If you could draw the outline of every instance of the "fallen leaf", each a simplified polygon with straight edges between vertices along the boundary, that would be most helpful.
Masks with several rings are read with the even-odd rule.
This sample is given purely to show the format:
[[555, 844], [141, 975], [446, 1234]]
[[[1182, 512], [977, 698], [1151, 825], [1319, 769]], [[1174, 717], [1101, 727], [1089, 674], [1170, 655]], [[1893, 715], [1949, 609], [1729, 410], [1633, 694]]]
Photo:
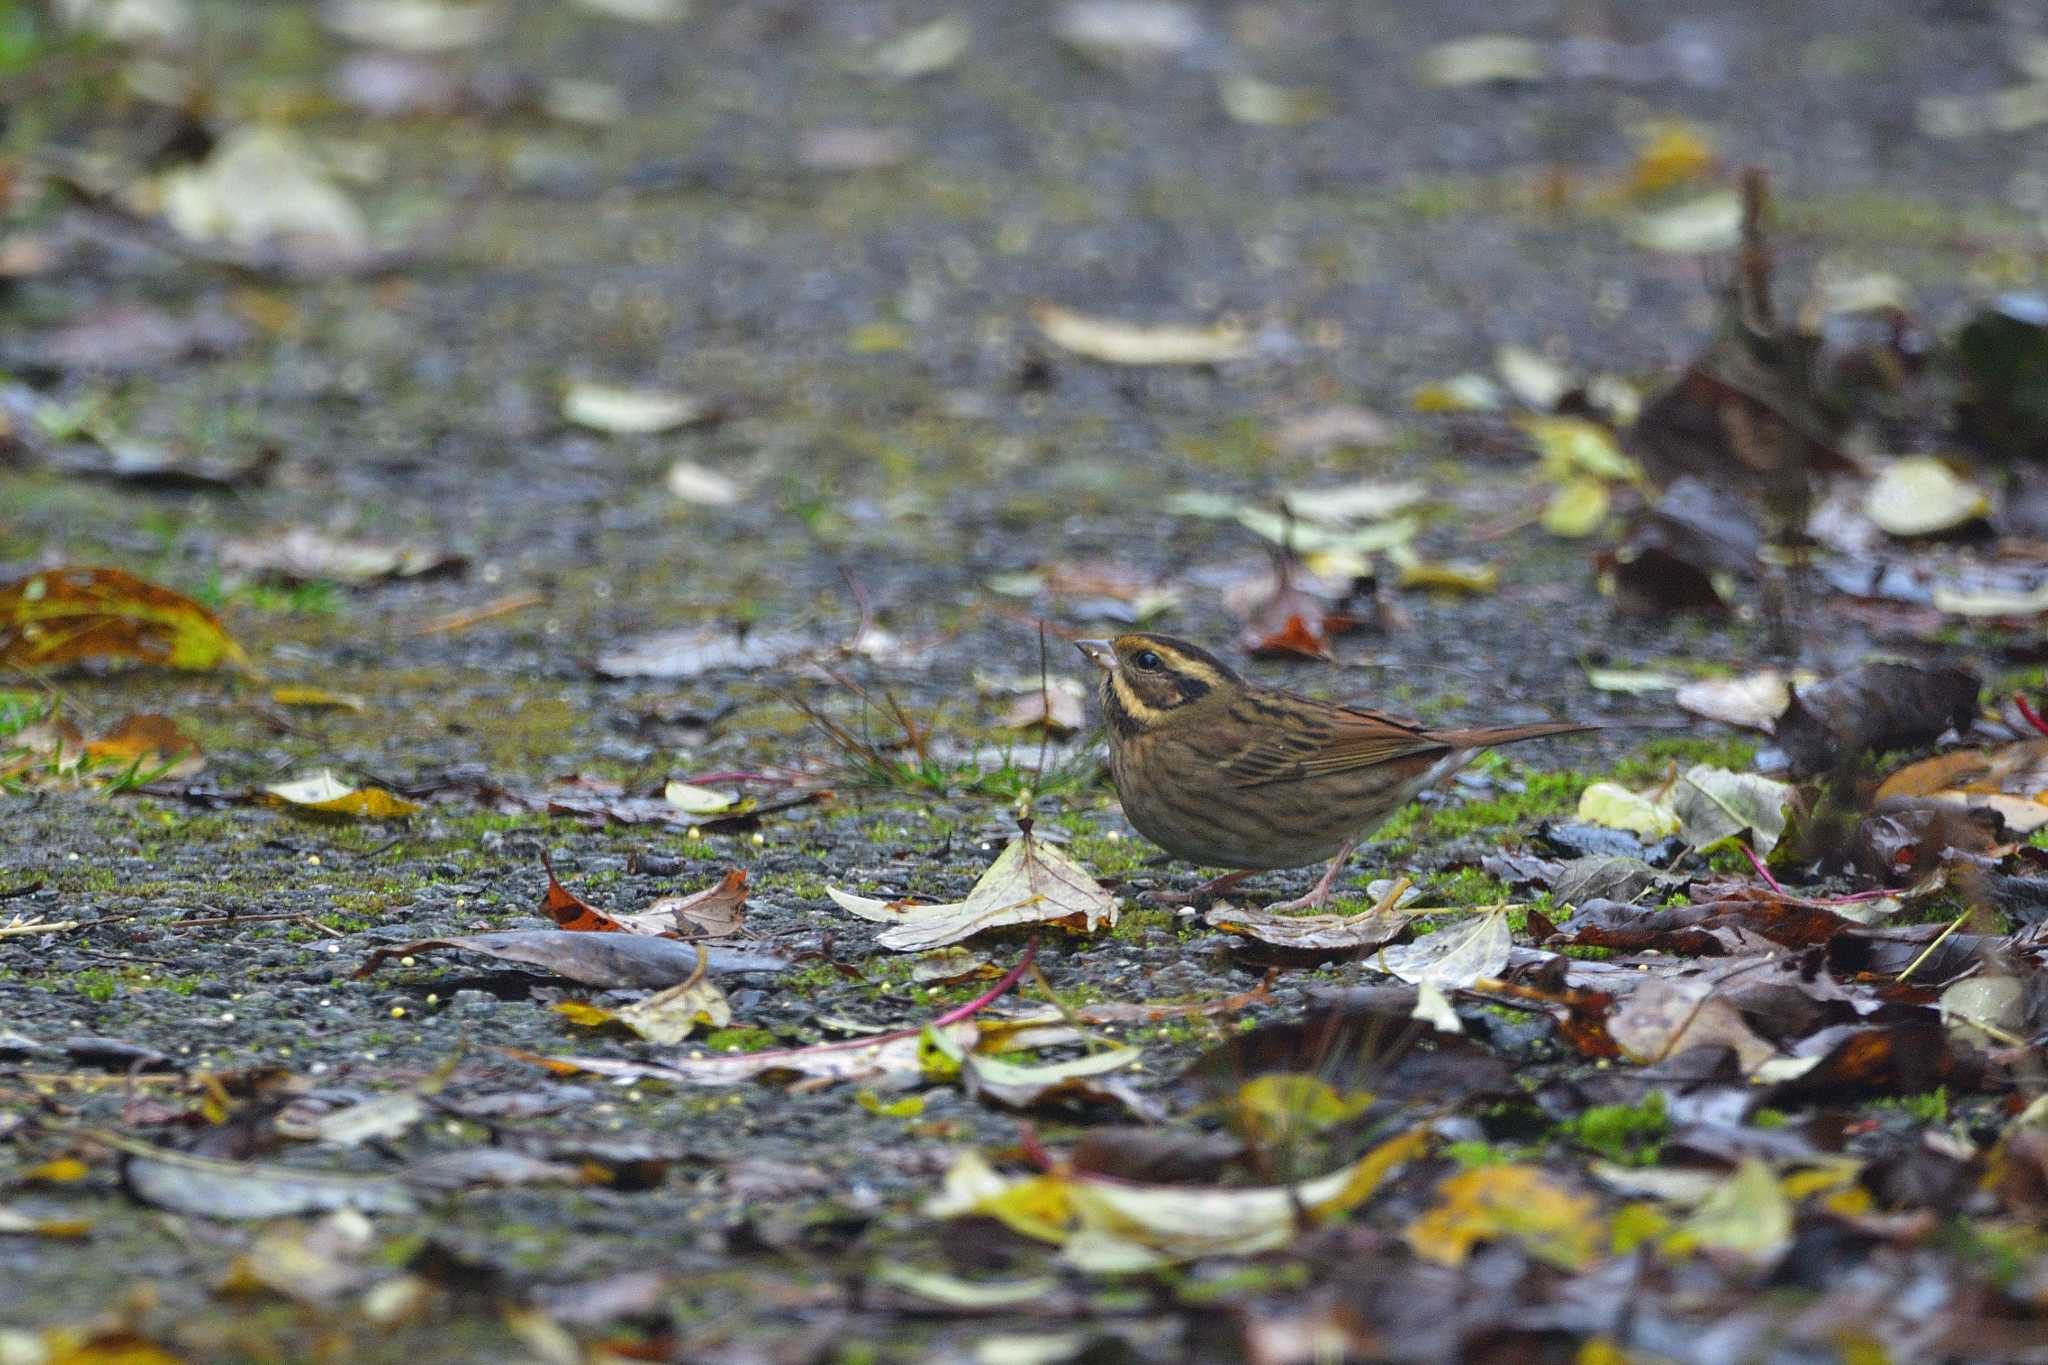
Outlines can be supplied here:
[[1540, 1168], [1517, 1163], [1469, 1169], [1444, 1179], [1436, 1188], [1437, 1203], [1408, 1225], [1404, 1236], [1410, 1248], [1424, 1259], [1454, 1267], [1463, 1265], [1480, 1242], [1514, 1241], [1536, 1259], [1565, 1270], [1582, 1270], [1605, 1252], [1606, 1228], [1596, 1196], [1571, 1192]]
[[989, 928], [1045, 923], [1085, 932], [1117, 924], [1117, 902], [1084, 868], [1056, 846], [1036, 839], [1027, 820], [1018, 838], [1007, 846], [961, 902], [933, 905], [914, 905], [859, 896], [828, 887], [827, 894], [842, 908], [863, 918], [892, 925], [877, 936], [879, 945], [898, 951], [913, 952], [955, 943]]
[[1596, 690], [1631, 695], [1644, 695], [1676, 690], [1683, 685], [1683, 679], [1674, 675], [1653, 670], [1632, 670], [1588, 667], [1585, 671], [1588, 684]]
[[958, 14], [949, 14], [896, 36], [879, 45], [869, 54], [868, 65], [871, 73], [891, 82], [904, 82], [941, 71], [955, 64], [967, 52], [973, 33], [968, 21]]
[[130, 661], [187, 670], [210, 670], [225, 666], [252, 672], [247, 656], [213, 613], [186, 597], [113, 568], [68, 567], [33, 574], [0, 587], [0, 665], [21, 668], [52, 667], [88, 661]]
[[1650, 977], [1629, 994], [1607, 1019], [1607, 1032], [1632, 1062], [1653, 1064], [1697, 1046], [1726, 1046], [1735, 1052], [1741, 1071], [1747, 1076], [1777, 1053], [1777, 1049], [1755, 1034], [1729, 999], [1716, 994], [1717, 982], [1702, 978]]
[[799, 134], [796, 149], [797, 160], [808, 169], [831, 172], [858, 172], [883, 170], [900, 165], [909, 160], [916, 148], [915, 138], [909, 130], [898, 127], [833, 126], [807, 130]]
[[1348, 956], [1380, 947], [1402, 933], [1415, 915], [1404, 908], [1372, 908], [1355, 915], [1278, 915], [1256, 909], [1241, 909], [1225, 904], [1212, 907], [1204, 915], [1205, 922], [1212, 927], [1236, 933], [1274, 947], [1308, 953]]
[[1135, 69], [1159, 66], [1198, 47], [1208, 36], [1198, 10], [1177, 0], [1072, 0], [1059, 8], [1053, 19], [1053, 35], [1067, 48], [1087, 60], [1102, 66]]
[[211, 1159], [154, 1147], [145, 1142], [94, 1128], [84, 1135], [122, 1154], [122, 1180], [129, 1191], [142, 1202], [177, 1214], [218, 1219], [272, 1219], [351, 1208], [364, 1213], [410, 1214], [416, 1211], [416, 1203], [401, 1184], [384, 1178], [328, 1174], [298, 1168]]
[[87, 743], [84, 750], [85, 758], [130, 764], [138, 770], [150, 770], [153, 780], [181, 780], [195, 775], [205, 767], [196, 741], [183, 734], [172, 720], [156, 713], [126, 716], [104, 735]]
[[1591, 784], [1582, 792], [1576, 811], [1577, 819], [1607, 828], [1625, 830], [1649, 840], [1678, 832], [1681, 822], [1670, 802], [1634, 792], [1615, 783], [1603, 781]]
[[818, 646], [813, 638], [788, 631], [758, 630], [742, 633], [730, 628], [695, 628], [642, 637], [599, 653], [593, 671], [606, 678], [647, 678], [682, 680], [721, 670], [756, 671], [779, 666]]
[[1283, 424], [1273, 432], [1273, 443], [1284, 453], [1309, 456], [1322, 456], [1346, 449], [1374, 449], [1390, 445], [1396, 438], [1395, 430], [1387, 420], [1369, 409], [1351, 405], [1338, 405], [1313, 411]]
[[1066, 677], [1055, 677], [1048, 680], [1043, 688], [1036, 688], [1016, 697], [997, 719], [998, 726], [1005, 729], [1045, 733], [1057, 738], [1071, 735], [1086, 727], [1087, 688], [1078, 680]]
[[1637, 215], [1627, 223], [1626, 235], [1631, 244], [1651, 250], [1676, 254], [1700, 254], [1733, 250], [1741, 238], [1742, 203], [1733, 192], [1717, 192], [1680, 205]]
[[2048, 825], [2048, 739], [2032, 739], [1990, 749], [1957, 750], [1905, 766], [1883, 779], [1873, 799], [1879, 802], [1904, 798], [1927, 798], [1957, 805], [1997, 811], [2011, 830], [2024, 835]]
[[1541, 516], [1540, 524], [1546, 532], [1564, 538], [1577, 539], [1590, 536], [1604, 524], [1612, 508], [1612, 497], [1606, 483], [1589, 475], [1577, 475], [1560, 484], [1552, 493]]
[[331, 708], [361, 713], [367, 710], [367, 701], [357, 694], [332, 691], [320, 687], [287, 685], [274, 688], [271, 693], [271, 700], [280, 705], [308, 708]]
[[1421, 59], [1421, 77], [1427, 85], [1450, 88], [1486, 84], [1517, 84], [1541, 81], [1548, 76], [1548, 59], [1542, 45], [1530, 39], [1508, 35], [1486, 34], [1440, 43], [1426, 50]]
[[689, 815], [707, 815], [731, 809], [737, 802], [737, 797], [731, 794], [671, 779], [664, 785], [663, 798], [679, 810]]
[[1112, 364], [1136, 366], [1214, 364], [1239, 358], [1249, 353], [1251, 339], [1241, 324], [1221, 323], [1205, 328], [1170, 325], [1143, 325], [1093, 317], [1045, 302], [1032, 306], [1031, 316], [1045, 336], [1058, 346], [1088, 358]]
[[320, 7], [321, 21], [336, 34], [355, 42], [407, 52], [449, 52], [482, 44], [499, 30], [504, 14], [495, 0], [329, 0]]
[[1409, 984], [1431, 983], [1444, 989], [1469, 987], [1476, 979], [1497, 977], [1506, 965], [1513, 946], [1505, 910], [1492, 910], [1427, 934], [1410, 944], [1385, 948], [1372, 962]]
[[701, 1024], [713, 1029], [725, 1028], [732, 1020], [731, 1008], [722, 990], [707, 977], [700, 976], [651, 995], [640, 1001], [611, 1011], [611, 1017], [647, 1041], [665, 1045], [679, 1044]]
[[570, 384], [564, 394], [561, 410], [563, 418], [570, 423], [613, 435], [660, 434], [704, 421], [713, 414], [709, 405], [691, 396], [654, 389], [623, 387], [579, 381]]
[[1786, 812], [1794, 794], [1792, 786], [1753, 774], [1740, 774], [1701, 763], [1682, 774], [1672, 794], [1672, 806], [1678, 818], [1681, 837], [1701, 851], [1746, 832], [1758, 855], [1769, 855], [1786, 828]]
[[739, 484], [727, 476], [690, 461], [679, 460], [671, 465], [665, 479], [665, 485], [671, 495], [682, 501], [696, 505], [720, 507], [733, 505], [740, 500]]
[[289, 1107], [274, 1120], [275, 1129], [284, 1137], [342, 1147], [354, 1147], [370, 1141], [384, 1141], [404, 1135], [426, 1116], [426, 1103], [420, 1092], [409, 1090], [349, 1104], [312, 1116], [296, 1115]]
[[1681, 120], [1654, 120], [1635, 132], [1639, 144], [1628, 175], [1628, 189], [1633, 195], [1653, 194], [1708, 178], [1718, 163], [1712, 133], [1698, 125]]
[[[545, 851], [541, 857], [548, 883], [539, 910], [554, 921], [559, 929], [574, 932], [635, 932], [615, 917], [594, 907], [561, 884], [552, 868], [551, 857]], [[660, 933], [669, 926], [665, 920], [659, 927], [637, 930], [646, 933]]]
[[1363, 522], [1385, 521], [1427, 500], [1429, 493], [1428, 484], [1418, 480], [1396, 481], [1370, 479], [1333, 487], [1287, 490], [1280, 495], [1281, 505], [1297, 520], [1330, 527], [1344, 527]]
[[1418, 1156], [1427, 1144], [1428, 1132], [1420, 1126], [1380, 1144], [1356, 1162], [1301, 1184], [1247, 1189], [1152, 1185], [1098, 1178], [1069, 1170], [1019, 1177], [1003, 1177], [976, 1152], [963, 1153], [946, 1176], [944, 1191], [925, 1204], [927, 1216], [949, 1218], [977, 1215], [995, 1218], [1022, 1235], [1061, 1245], [1063, 1259], [1086, 1271], [1115, 1272], [1214, 1255], [1251, 1255], [1286, 1245], [1302, 1224], [1335, 1217], [1366, 1201], [1393, 1170]]
[[344, 782], [330, 770], [322, 770], [310, 777], [266, 786], [262, 790], [270, 802], [296, 814], [318, 817], [382, 820], [404, 818], [420, 812], [424, 807], [378, 787], [355, 788]]
[[1264, 127], [1292, 127], [1328, 117], [1333, 103], [1327, 93], [1314, 87], [1278, 85], [1247, 73], [1229, 72], [1218, 77], [1219, 98], [1226, 115], [1239, 124]]
[[1742, 1161], [1732, 1177], [1706, 1198], [1678, 1230], [1676, 1240], [1680, 1246], [1701, 1247], [1735, 1254], [1760, 1265], [1775, 1262], [1793, 1243], [1793, 1209], [1771, 1168], [1753, 1156]]
[[1793, 687], [1810, 685], [1819, 680], [1815, 673], [1800, 672], [1790, 675], [1773, 668], [1738, 677], [1705, 679], [1688, 682], [1678, 689], [1674, 699], [1681, 709], [1722, 723], [1770, 733], [1791, 701]]
[[1900, 537], [1928, 536], [1952, 531], [1988, 516], [1992, 508], [1990, 496], [1981, 488], [1960, 477], [1947, 463], [1927, 455], [1897, 459], [1884, 466], [1865, 494], [1864, 509], [1870, 520], [1889, 534]]
[[348, 539], [304, 526], [294, 526], [257, 536], [225, 540], [217, 553], [222, 568], [266, 575], [288, 582], [327, 580], [352, 584], [384, 579], [413, 579], [461, 569], [465, 561], [461, 556], [419, 545]]
[[708, 945], [693, 945], [654, 935], [553, 930], [516, 930], [416, 941], [373, 950], [354, 975], [365, 976], [389, 960], [442, 949], [475, 953], [499, 960], [535, 966], [584, 985], [602, 988], [665, 988], [687, 979], [697, 967], [699, 946], [711, 973], [778, 973], [789, 969], [789, 959], [774, 954]]
[[228, 132], [201, 163], [171, 169], [158, 182], [165, 218], [175, 231], [194, 241], [222, 243], [244, 251], [277, 251], [292, 265], [313, 268], [347, 268], [370, 258], [370, 228], [360, 208], [332, 179], [308, 143], [290, 130], [274, 126], [244, 125]]
[[1495, 351], [1495, 367], [1505, 385], [1525, 405], [1540, 413], [1552, 412], [1574, 386], [1570, 374], [1564, 367], [1541, 352], [1524, 346], [1504, 345]]
[[645, 911], [615, 917], [628, 928], [640, 932], [674, 931], [689, 937], [725, 938], [740, 933], [743, 927], [748, 896], [748, 875], [744, 869], [732, 869], [712, 886], [689, 895], [662, 897], [651, 903]]

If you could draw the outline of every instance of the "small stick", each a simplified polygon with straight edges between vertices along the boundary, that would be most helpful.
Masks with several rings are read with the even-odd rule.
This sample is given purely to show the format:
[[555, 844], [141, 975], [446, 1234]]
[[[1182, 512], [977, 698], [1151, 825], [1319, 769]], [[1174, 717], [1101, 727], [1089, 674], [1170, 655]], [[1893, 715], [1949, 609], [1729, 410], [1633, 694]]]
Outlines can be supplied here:
[[1928, 946], [1894, 979], [1899, 983], [1904, 983], [1908, 977], [1932, 955], [1936, 948], [1961, 927], [1974, 908], [1966, 908], [1961, 914], [1927, 945]]
[[521, 611], [545, 603], [545, 596], [537, 592], [529, 591], [502, 596], [477, 608], [443, 615], [413, 630], [410, 634], [415, 638], [436, 635], [457, 633], [484, 622]]
[[21, 936], [61, 932], [82, 927], [83, 922], [75, 920], [48, 922], [37, 920], [27, 921], [0, 926], [0, 937]]

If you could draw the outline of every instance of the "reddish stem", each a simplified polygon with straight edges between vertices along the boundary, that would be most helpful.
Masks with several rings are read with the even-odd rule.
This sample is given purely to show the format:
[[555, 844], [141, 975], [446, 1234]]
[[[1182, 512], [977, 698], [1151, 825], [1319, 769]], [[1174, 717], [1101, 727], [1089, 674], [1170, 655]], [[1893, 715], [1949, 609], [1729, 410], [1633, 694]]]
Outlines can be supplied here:
[[929, 1022], [925, 1027], [940, 1028], [967, 1018], [978, 1012], [1010, 990], [1029, 970], [1035, 959], [1038, 942], [1034, 937], [1029, 943], [1020, 961], [986, 993], [947, 1012]]
[[2027, 723], [2044, 736], [2048, 736], [2048, 723], [2031, 706], [2023, 693], [2014, 692], [2012, 700]]
[[1739, 845], [1757, 873], [1773, 893], [1782, 896], [1790, 896], [1749, 845], [1745, 843]]
[[1027, 1121], [1020, 1124], [1019, 1147], [1027, 1161], [1040, 1170], [1049, 1172], [1055, 1169], [1058, 1163], [1049, 1150], [1044, 1146], [1037, 1133], [1034, 1125]]

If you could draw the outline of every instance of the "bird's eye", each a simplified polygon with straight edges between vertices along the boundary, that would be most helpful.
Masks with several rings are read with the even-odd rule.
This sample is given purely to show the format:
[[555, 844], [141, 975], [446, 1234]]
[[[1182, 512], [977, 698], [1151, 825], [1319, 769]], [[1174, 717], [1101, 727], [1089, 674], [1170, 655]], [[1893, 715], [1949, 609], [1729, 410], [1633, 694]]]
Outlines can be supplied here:
[[1139, 652], [1133, 657], [1133, 662], [1136, 667], [1143, 670], [1155, 670], [1161, 667], [1161, 657], [1154, 651], [1147, 649]]

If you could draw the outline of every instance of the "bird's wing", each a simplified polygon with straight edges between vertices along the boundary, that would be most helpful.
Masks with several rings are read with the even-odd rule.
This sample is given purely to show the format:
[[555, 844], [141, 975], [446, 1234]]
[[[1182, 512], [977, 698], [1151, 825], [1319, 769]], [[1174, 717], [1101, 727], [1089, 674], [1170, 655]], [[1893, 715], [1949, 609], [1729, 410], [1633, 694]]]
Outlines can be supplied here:
[[1219, 768], [1236, 785], [1253, 786], [1375, 766], [1413, 757], [1439, 758], [1455, 747], [1412, 723], [1369, 709], [1337, 706], [1289, 697], [1273, 700], [1249, 695], [1234, 706], [1234, 717], [1260, 737], [1220, 761]]

